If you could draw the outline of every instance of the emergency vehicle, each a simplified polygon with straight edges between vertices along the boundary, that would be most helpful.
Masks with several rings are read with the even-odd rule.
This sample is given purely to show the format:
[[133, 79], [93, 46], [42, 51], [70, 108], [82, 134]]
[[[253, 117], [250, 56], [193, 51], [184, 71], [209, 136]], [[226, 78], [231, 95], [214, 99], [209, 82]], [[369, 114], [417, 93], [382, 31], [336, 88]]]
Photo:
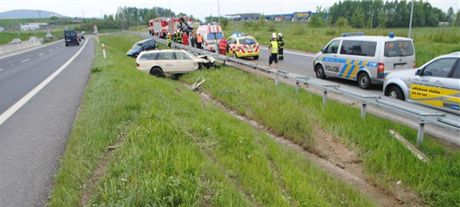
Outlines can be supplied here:
[[387, 76], [384, 83], [384, 94], [389, 97], [418, 103], [434, 107], [459, 114], [460, 114], [460, 51], [446, 55], [440, 56], [430, 61], [417, 69], [410, 69], [392, 73]]
[[251, 36], [246, 35], [242, 33], [235, 33], [227, 39], [227, 40], [229, 47], [229, 53], [235, 57], [236, 58], [248, 57], [252, 57], [256, 60], [258, 59], [260, 54], [259, 45], [255, 38]]
[[210, 23], [206, 25], [202, 25], [197, 29], [196, 33], [201, 35], [203, 38], [203, 43], [202, 47], [207, 50], [214, 51], [216, 50], [217, 44], [219, 40], [224, 38], [224, 34], [219, 24], [217, 23]]
[[169, 27], [168, 26], [168, 19], [163, 17], [158, 17], [160, 18], [153, 19], [149, 21], [149, 34], [153, 36], [154, 35], [158, 36], [161, 38], [165, 38], [167, 35]]
[[413, 44], [413, 40], [409, 38], [399, 37], [395, 37], [393, 33], [390, 33], [389, 36], [366, 36], [362, 33], [345, 33], [340, 37], [334, 38], [315, 56], [313, 66], [316, 76], [324, 79], [328, 77], [332, 77], [357, 81], [360, 88], [369, 89], [374, 84], [382, 84], [386, 75], [394, 71], [415, 67], [415, 50]]

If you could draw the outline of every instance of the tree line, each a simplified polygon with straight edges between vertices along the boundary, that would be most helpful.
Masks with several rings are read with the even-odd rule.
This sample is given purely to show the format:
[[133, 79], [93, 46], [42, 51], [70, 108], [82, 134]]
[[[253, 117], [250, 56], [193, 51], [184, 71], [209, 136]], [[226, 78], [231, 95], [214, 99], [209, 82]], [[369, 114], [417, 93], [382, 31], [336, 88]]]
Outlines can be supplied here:
[[[341, 26], [350, 26], [358, 28], [362, 28], [366, 27], [370, 28], [379, 27], [408, 27], [411, 8], [411, 1], [401, 0], [390, 1], [376, 0], [362, 0], [360, 1], [347, 0], [336, 3], [327, 10], [320, 10], [316, 13], [324, 20], [331, 24]], [[447, 13], [438, 8], [432, 6], [430, 3], [421, 0], [417, 1], [414, 1], [413, 16], [413, 26], [417, 27], [438, 26], [440, 22], [447, 22], [451, 25], [460, 25], [460, 9], [456, 14], [451, 6], [447, 12]], [[314, 21], [318, 21], [316, 18]]]

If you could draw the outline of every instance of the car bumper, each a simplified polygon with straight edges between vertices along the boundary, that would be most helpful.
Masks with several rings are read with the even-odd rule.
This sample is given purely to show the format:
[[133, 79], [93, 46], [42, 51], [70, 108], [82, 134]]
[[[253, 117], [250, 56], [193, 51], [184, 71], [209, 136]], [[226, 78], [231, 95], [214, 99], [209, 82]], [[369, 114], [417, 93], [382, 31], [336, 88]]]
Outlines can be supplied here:
[[236, 52], [237, 56], [240, 57], [251, 57], [258, 56], [260, 55], [260, 51], [256, 51], [258, 52]]

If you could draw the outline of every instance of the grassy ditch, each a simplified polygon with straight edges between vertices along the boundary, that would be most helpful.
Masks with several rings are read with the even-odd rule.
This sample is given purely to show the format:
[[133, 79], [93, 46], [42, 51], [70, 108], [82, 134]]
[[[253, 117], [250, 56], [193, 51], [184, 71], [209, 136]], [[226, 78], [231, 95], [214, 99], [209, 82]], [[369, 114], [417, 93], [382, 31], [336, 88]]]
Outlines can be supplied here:
[[277, 88], [271, 80], [231, 68], [225, 67], [220, 70], [195, 72], [182, 77], [184, 81], [191, 82], [200, 77], [208, 79], [203, 86], [205, 91], [221, 102], [243, 114], [269, 127], [274, 131], [308, 148], [315, 148], [315, 138], [312, 127], [317, 126], [327, 131], [357, 153], [362, 160], [367, 175], [376, 182], [388, 188], [394, 188], [401, 179], [403, 185], [419, 193], [425, 202], [432, 206], [457, 206], [460, 199], [460, 151], [446, 148], [438, 144], [429, 137], [425, 139], [422, 149], [431, 160], [427, 165], [418, 160], [407, 150], [391, 137], [388, 129], [394, 129], [407, 138], [416, 138], [416, 131], [400, 124], [369, 115], [363, 121], [360, 117], [359, 109], [354, 108], [347, 105], [331, 101], [323, 108], [320, 96], [304, 91], [296, 94], [293, 87], [281, 84]]
[[[62, 159], [50, 200], [49, 206], [77, 206], [81, 205], [122, 206], [249, 206], [257, 205], [276, 206], [372, 206], [373, 202], [362, 196], [357, 191], [317, 168], [301, 155], [276, 143], [264, 133], [233, 117], [219, 108], [205, 101], [178, 82], [168, 79], [154, 77], [134, 69], [134, 60], [126, 57], [125, 53], [138, 38], [133, 36], [119, 35], [107, 35], [99, 38], [108, 46], [108, 59], [102, 60], [99, 48], [81, 107]], [[109, 145], [117, 145], [111, 153], [106, 153]], [[103, 172], [95, 180], [93, 172]], [[81, 201], [83, 195], [89, 195], [88, 201]]]
[[[285, 37], [286, 43], [286, 48], [294, 49], [309, 52], [316, 53], [333, 38], [337, 37], [344, 32], [356, 32], [361, 31], [368, 35], [381, 35], [386, 36], [390, 32], [394, 32], [396, 36], [400, 36], [407, 37], [408, 32], [407, 28], [395, 28], [385, 29], [381, 28], [369, 29], [360, 29], [332, 27], [314, 28], [305, 23], [297, 22], [266, 22], [255, 21], [251, 22], [231, 22], [225, 30], [227, 36], [235, 32], [243, 32], [252, 35], [262, 44], [267, 45], [270, 37], [273, 32], [277, 33], [282, 32]], [[428, 28], [414, 28], [412, 33], [415, 45], [417, 64], [419, 66], [437, 56], [457, 51], [460, 51], [460, 27], [442, 27]]]

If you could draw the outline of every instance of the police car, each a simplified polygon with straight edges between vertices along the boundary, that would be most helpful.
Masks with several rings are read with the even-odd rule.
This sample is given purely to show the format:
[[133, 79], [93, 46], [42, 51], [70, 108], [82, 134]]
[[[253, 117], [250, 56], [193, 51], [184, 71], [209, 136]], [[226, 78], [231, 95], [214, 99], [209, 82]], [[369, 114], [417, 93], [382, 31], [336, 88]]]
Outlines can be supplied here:
[[386, 75], [397, 70], [415, 67], [415, 53], [412, 38], [395, 37], [393, 32], [387, 36], [366, 36], [362, 33], [345, 33], [340, 37], [334, 38], [314, 57], [314, 70], [317, 77], [324, 79], [328, 77], [332, 77], [357, 81], [360, 88], [369, 89], [374, 84], [382, 84]]
[[460, 52], [456, 52], [451, 54], [440, 56], [432, 60], [415, 70], [413, 69], [405, 70], [392, 73], [387, 76], [384, 83], [384, 94], [390, 97], [405, 100], [439, 108], [452, 112], [460, 114]]
[[229, 47], [229, 53], [235, 57], [236, 58], [249, 57], [253, 57], [256, 61], [259, 57], [260, 53], [259, 45], [256, 39], [243, 33], [235, 33], [227, 39], [227, 40]]

